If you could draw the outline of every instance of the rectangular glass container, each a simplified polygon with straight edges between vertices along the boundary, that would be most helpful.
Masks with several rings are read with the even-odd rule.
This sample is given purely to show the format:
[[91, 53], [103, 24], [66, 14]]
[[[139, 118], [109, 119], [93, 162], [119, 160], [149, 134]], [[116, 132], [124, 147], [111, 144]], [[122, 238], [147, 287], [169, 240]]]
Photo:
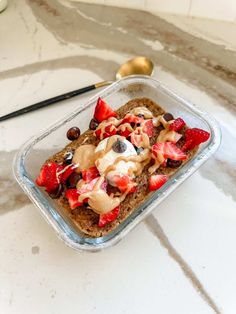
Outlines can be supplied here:
[[[26, 193], [32, 201], [40, 210], [46, 220], [54, 229], [59, 237], [68, 245], [76, 250], [97, 251], [113, 245], [119, 241], [132, 229], [157, 207], [160, 203], [207, 160], [217, 149], [220, 143], [221, 133], [218, 125], [214, 119], [207, 113], [200, 110], [194, 105], [176, 94], [157, 80], [146, 76], [131, 76], [114, 83], [94, 96], [86, 103], [80, 106], [74, 111], [61, 120], [28, 141], [24, 144], [17, 154], [14, 161], [14, 172], [16, 179]], [[35, 185], [35, 179], [39, 172], [42, 165], [46, 159], [64, 148], [67, 143], [65, 135], [68, 129], [73, 126], [79, 126], [82, 133], [88, 129], [89, 123], [92, 116], [97, 99], [100, 95], [115, 111], [131, 99], [145, 97], [149, 98], [160, 105], [165, 111], [170, 112], [176, 117], [182, 117], [190, 127], [198, 127], [210, 132], [211, 136], [209, 141], [201, 145], [196, 155], [174, 174], [165, 185], [150, 196], [146, 202], [132, 212], [129, 217], [111, 232], [105, 236], [96, 238], [89, 237], [79, 231], [64, 209], [59, 207], [57, 203], [52, 199], [41, 189]]]

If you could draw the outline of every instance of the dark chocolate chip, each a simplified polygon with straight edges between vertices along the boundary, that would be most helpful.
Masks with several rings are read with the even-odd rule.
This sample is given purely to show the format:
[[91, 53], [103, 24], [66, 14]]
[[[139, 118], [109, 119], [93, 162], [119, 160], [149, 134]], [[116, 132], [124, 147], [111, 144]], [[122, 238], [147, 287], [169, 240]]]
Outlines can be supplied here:
[[181, 160], [176, 160], [168, 159], [167, 162], [167, 167], [173, 168], [177, 168], [181, 166], [182, 162]]
[[165, 121], [169, 122], [167, 121], [174, 120], [174, 118], [172, 114], [170, 113], [165, 113], [163, 116], [163, 117], [165, 120]]
[[63, 191], [63, 189], [64, 189], [62, 184], [59, 184], [59, 185], [56, 191], [53, 192], [49, 194], [50, 197], [54, 199], [56, 199], [60, 197]]
[[72, 163], [73, 155], [73, 151], [68, 151], [64, 156], [63, 164], [71, 164]]
[[136, 150], [136, 151], [138, 155], [145, 149], [141, 147], [137, 147]]
[[80, 129], [77, 127], [74, 127], [70, 128], [67, 132], [67, 138], [72, 141], [78, 139], [80, 135]]
[[114, 142], [114, 144], [112, 146], [113, 151], [117, 153], [122, 153], [126, 151], [127, 147], [127, 146], [124, 142], [119, 140], [118, 138], [116, 142]]
[[97, 120], [93, 118], [93, 120], [92, 118], [89, 125], [89, 129], [92, 130], [96, 130], [96, 128], [97, 128], [99, 124]]
[[76, 172], [75, 172], [71, 174], [68, 178], [66, 182], [67, 187], [70, 188], [75, 188], [76, 186], [76, 185], [81, 178], [81, 174]]

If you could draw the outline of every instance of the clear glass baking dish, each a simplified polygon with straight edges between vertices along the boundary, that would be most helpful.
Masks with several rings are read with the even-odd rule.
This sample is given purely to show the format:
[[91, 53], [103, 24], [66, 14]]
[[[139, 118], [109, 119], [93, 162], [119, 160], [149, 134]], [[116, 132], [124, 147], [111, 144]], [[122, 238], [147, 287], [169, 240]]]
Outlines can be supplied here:
[[[221, 134], [219, 127], [215, 120], [207, 113], [200, 110], [193, 104], [179, 96], [155, 79], [144, 76], [131, 76], [114, 83], [94, 96], [86, 103], [80, 106], [73, 112], [36, 136], [27, 141], [22, 147], [17, 154], [14, 161], [14, 172], [16, 179], [26, 193], [32, 201], [38, 207], [48, 223], [53, 227], [59, 237], [68, 245], [76, 250], [97, 251], [113, 245], [119, 241], [132, 229], [157, 207], [161, 202], [195, 171], [216, 151], [220, 144]], [[211, 136], [209, 141], [201, 146], [196, 155], [171, 177], [165, 185], [157, 191], [142, 205], [138, 208], [123, 222], [113, 231], [105, 236], [97, 238], [91, 238], [81, 233], [63, 209], [58, 207], [55, 201], [49, 197], [44, 191], [36, 186], [34, 182], [36, 177], [39, 172], [42, 165], [48, 157], [61, 150], [67, 144], [65, 135], [68, 129], [73, 126], [79, 126], [82, 132], [88, 129], [89, 122], [93, 114], [94, 107], [99, 96], [106, 100], [111, 107], [115, 110], [133, 98], [147, 97], [160, 104], [167, 112], [171, 112], [175, 117], [182, 116], [187, 124], [192, 127], [198, 127], [210, 132]]]

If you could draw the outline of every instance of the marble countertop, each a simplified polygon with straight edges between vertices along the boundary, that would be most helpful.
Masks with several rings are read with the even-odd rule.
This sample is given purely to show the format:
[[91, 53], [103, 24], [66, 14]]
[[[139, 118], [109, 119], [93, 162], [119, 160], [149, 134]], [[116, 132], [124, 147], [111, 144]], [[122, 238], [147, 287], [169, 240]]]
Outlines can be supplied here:
[[116, 246], [95, 254], [79, 253], [67, 247], [56, 236], [53, 230], [44, 220], [37, 209], [24, 194], [13, 178], [11, 166], [14, 155], [24, 141], [62, 117], [90, 97], [92, 93], [75, 98], [68, 103], [62, 103], [1, 123], [0, 132], [0, 312], [5, 314], [50, 313], [104, 313], [125, 313], [202, 314], [219, 313], [236, 314], [236, 252], [235, 248], [236, 230], [236, 79], [236, 24], [200, 20], [163, 15], [155, 16], [145, 12], [106, 7], [62, 0], [11, 0], [6, 11], [0, 14], [0, 115], [64, 92], [106, 79], [112, 79], [119, 64], [136, 55], [148, 55], [156, 64], [154, 76], [180, 94], [214, 115], [221, 125], [223, 137], [221, 147], [214, 156], [159, 206], [151, 215]]

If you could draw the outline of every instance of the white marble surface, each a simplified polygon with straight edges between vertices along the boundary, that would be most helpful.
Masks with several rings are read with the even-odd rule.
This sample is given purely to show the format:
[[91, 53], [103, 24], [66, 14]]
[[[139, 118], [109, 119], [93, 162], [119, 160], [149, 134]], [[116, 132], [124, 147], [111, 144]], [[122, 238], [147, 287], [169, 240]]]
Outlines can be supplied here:
[[[69, 112], [92, 94], [71, 101], [69, 106], [63, 103], [0, 124], [0, 156], [1, 160], [0, 183], [0, 313], [8, 314], [49, 313], [61, 314], [65, 312], [91, 314], [125, 313], [202, 314], [219, 313], [236, 314], [236, 260], [235, 241], [236, 237], [235, 146], [236, 135], [235, 102], [231, 99], [231, 106], [207, 86], [202, 86], [192, 80], [189, 71], [177, 73], [166, 67], [163, 56], [165, 44], [157, 34], [155, 38], [140, 36], [128, 51], [124, 45], [120, 50], [111, 49], [109, 43], [105, 42], [101, 45], [96, 41], [101, 28], [109, 21], [110, 15], [102, 10], [102, 18], [97, 20], [82, 7], [78, 7], [77, 18], [82, 23], [81, 11], [86, 16], [87, 26], [77, 32], [67, 19], [60, 22], [78, 37], [77, 41], [70, 40], [66, 42], [48, 26], [47, 21], [54, 22], [59, 18], [54, 8], [58, 2], [68, 8], [68, 3], [60, 1], [37, 1], [11, 0], [8, 9], [0, 15], [0, 35], [1, 39], [0, 60], [0, 113], [2, 114], [54, 95], [105, 79], [109, 79], [118, 64], [140, 52], [139, 43], [145, 40], [151, 43], [160, 42], [158, 51], [155, 44], [147, 46], [150, 54], [157, 55], [155, 77], [215, 116], [221, 125], [223, 133], [222, 146], [215, 156], [181, 186], [145, 221], [134, 230], [118, 245], [102, 252], [92, 254], [75, 252], [62, 243], [40, 215], [38, 211], [24, 196], [11, 177], [10, 170], [13, 155], [23, 142]], [[209, 80], [213, 78], [223, 86], [226, 93], [233, 95], [236, 86], [217, 74], [209, 72]], [[83, 31], [92, 32], [88, 23], [95, 23], [93, 43], [83, 43]], [[119, 27], [119, 32], [128, 38], [132, 32], [132, 26], [127, 30], [110, 22], [109, 31], [116, 32]], [[33, 5], [38, 5], [38, 12], [45, 10], [46, 21], [35, 13]], [[172, 56], [175, 61], [182, 57]], [[178, 23], [184, 28], [181, 18]], [[196, 70], [201, 75], [200, 65]]]
[[236, 22], [236, 2], [233, 0], [216, 0], [218, 1], [210, 0], [131, 0], [127, 1], [121, 0], [117, 1], [117, 0], [72, 0], [75, 1], [80, 2], [110, 5], [126, 8], [141, 9], [149, 11], [149, 12], [177, 14], [190, 17], [196, 17], [226, 21]]

